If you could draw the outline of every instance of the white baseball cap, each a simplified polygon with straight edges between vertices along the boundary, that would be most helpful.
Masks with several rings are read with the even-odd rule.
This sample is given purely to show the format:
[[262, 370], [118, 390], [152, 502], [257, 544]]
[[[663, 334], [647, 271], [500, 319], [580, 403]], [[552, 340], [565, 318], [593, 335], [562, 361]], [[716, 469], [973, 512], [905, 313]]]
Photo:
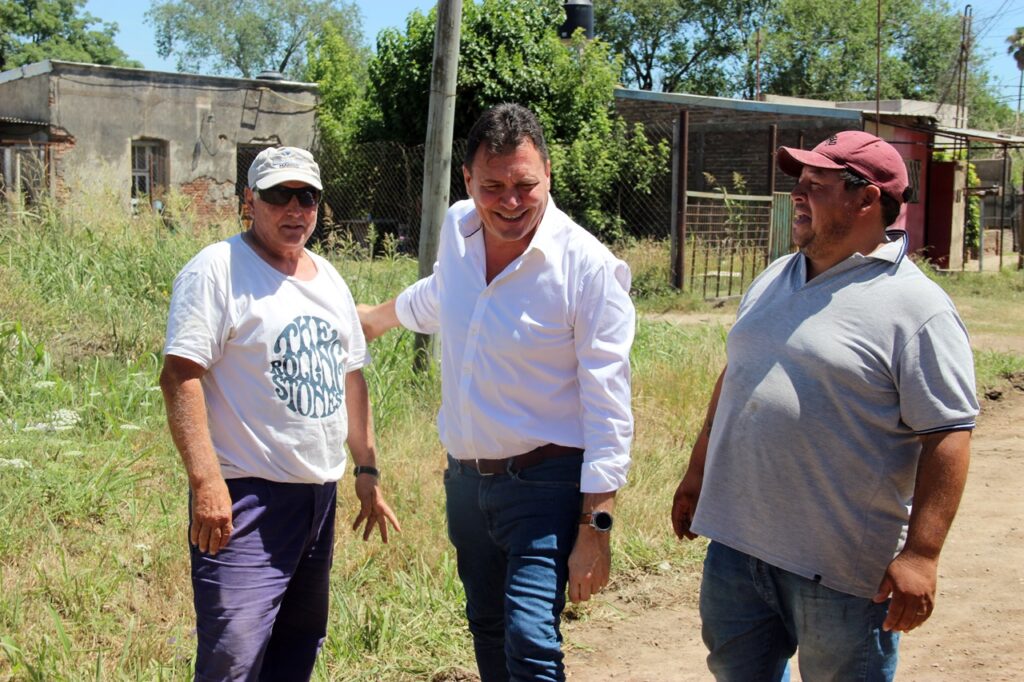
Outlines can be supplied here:
[[319, 190], [323, 189], [320, 177], [319, 167], [309, 152], [303, 149], [292, 147], [271, 147], [260, 152], [253, 161], [248, 171], [248, 186], [252, 189], [264, 189], [290, 181], [303, 182]]

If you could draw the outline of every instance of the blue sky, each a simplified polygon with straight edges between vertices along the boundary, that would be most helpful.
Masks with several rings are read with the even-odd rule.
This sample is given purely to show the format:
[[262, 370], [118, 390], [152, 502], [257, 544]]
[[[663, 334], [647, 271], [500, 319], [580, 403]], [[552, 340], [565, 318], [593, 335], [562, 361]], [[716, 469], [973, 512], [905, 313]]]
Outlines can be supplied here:
[[[151, 4], [143, 1], [129, 2], [122, 0], [88, 0], [85, 7], [86, 12], [103, 21], [117, 23], [119, 30], [115, 38], [116, 44], [132, 58], [142, 62], [147, 69], [166, 71], [176, 71], [175, 59], [162, 60], [156, 53], [154, 28], [145, 21], [145, 13]], [[377, 32], [387, 27], [404, 28], [406, 16], [415, 9], [425, 12], [434, 6], [433, 2], [406, 0], [355, 0], [363, 18], [363, 31], [369, 45], [374, 45]]]
[[[1005, 40], [1017, 26], [1024, 26], [1024, 3], [1020, 0], [975, 0], [969, 4], [973, 8], [975, 40], [981, 48], [992, 55], [989, 61], [989, 70], [993, 74], [998, 97], [1016, 109], [1019, 73], [1012, 58], [1006, 53], [1007, 45]], [[176, 70], [173, 60], [161, 60], [156, 53], [153, 27], [144, 22], [144, 14], [149, 5], [143, 2], [125, 2], [121, 0], [87, 0], [86, 11], [99, 19], [118, 24], [117, 44], [132, 58], [139, 60], [149, 69], [172, 71]], [[404, 27], [407, 15], [414, 9], [429, 10], [435, 3], [411, 0], [355, 0], [364, 18], [364, 32], [370, 45], [374, 44], [377, 33], [385, 27]], [[961, 12], [966, 5], [955, 4]]]

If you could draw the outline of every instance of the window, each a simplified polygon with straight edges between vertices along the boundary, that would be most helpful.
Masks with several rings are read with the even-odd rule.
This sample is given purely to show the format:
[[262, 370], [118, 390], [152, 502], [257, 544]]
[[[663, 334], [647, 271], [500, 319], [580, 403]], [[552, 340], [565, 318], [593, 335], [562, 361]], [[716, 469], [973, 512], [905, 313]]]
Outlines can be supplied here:
[[167, 142], [156, 140], [133, 140], [131, 149], [132, 171], [132, 183], [131, 192], [133, 208], [138, 206], [139, 202], [143, 200], [149, 201], [154, 207], [163, 196], [167, 189]]
[[920, 195], [919, 189], [920, 187], [921, 161], [917, 159], [904, 159], [909, 181], [909, 185], [911, 189], [911, 195], [907, 203], [918, 203]]

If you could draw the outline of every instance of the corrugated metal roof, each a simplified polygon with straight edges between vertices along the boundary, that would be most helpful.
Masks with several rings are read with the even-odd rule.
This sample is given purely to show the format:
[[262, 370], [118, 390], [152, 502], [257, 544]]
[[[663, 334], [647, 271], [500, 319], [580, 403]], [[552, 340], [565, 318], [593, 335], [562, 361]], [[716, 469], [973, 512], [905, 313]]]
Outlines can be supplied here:
[[999, 144], [1003, 144], [1015, 147], [1024, 147], [1024, 136], [1015, 135], [1008, 133], [967, 128], [961, 128], [941, 126], [936, 126], [935, 131], [937, 134]]
[[695, 95], [683, 93], [672, 93], [656, 92], [626, 88], [615, 88], [614, 95], [618, 98], [665, 103], [678, 106], [693, 106], [788, 115], [810, 116], [860, 121], [861, 116], [860, 112], [852, 109], [838, 109], [831, 103], [820, 106], [773, 102], [763, 102], [719, 97]]
[[39, 126], [47, 126], [50, 124], [46, 122], [23, 119], [16, 117], [0, 115], [0, 122], [4, 123]]

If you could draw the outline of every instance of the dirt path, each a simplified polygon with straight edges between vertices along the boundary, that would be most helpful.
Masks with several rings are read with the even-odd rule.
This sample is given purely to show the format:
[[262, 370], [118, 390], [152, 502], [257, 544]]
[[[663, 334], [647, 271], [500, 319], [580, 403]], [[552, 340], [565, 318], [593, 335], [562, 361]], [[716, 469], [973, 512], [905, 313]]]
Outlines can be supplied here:
[[[899, 679], [928, 682], [992, 682], [1024, 679], [1024, 413], [1024, 381], [1021, 386], [984, 405], [972, 443], [972, 460], [965, 496], [942, 555], [936, 611], [922, 628], [902, 637]], [[700, 640], [696, 599], [699, 577], [667, 571], [608, 595], [592, 619], [567, 627], [567, 666], [570, 682], [667, 682], [711, 679], [704, 664], [705, 650]]]

